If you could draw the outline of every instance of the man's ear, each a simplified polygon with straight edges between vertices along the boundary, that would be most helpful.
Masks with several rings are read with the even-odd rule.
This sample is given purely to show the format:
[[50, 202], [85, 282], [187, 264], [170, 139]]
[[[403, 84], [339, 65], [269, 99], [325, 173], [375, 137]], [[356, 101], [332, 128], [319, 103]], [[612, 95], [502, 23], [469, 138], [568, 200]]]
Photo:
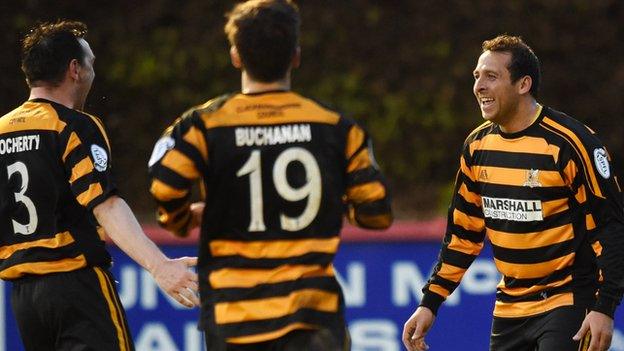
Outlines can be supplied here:
[[299, 46], [297, 46], [291, 62], [291, 68], [297, 68], [300, 66], [301, 60], [301, 47]]
[[79, 80], [80, 71], [82, 68], [80, 64], [77, 59], [73, 59], [68, 63], [68, 68], [66, 73], [66, 77], [70, 78], [71, 80], [75, 81]]
[[231, 62], [234, 67], [238, 69], [242, 69], [242, 62], [240, 56], [236, 47], [235, 46], [231, 46], [230, 50], [230, 54]]
[[520, 95], [521, 94], [525, 94], [530, 92], [532, 85], [532, 79], [529, 75], [525, 76], [520, 79], [520, 83], [518, 87]]

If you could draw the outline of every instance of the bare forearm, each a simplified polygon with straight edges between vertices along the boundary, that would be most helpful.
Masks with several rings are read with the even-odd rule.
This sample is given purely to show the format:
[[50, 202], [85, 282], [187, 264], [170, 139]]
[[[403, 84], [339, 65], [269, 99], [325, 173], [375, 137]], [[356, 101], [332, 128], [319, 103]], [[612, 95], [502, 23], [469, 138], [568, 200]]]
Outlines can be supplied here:
[[197, 295], [198, 286], [197, 281], [197, 275], [188, 268], [196, 265], [197, 258], [191, 257], [184, 257], [176, 259], [169, 259], [162, 252], [144, 233], [131, 210], [122, 198], [113, 196], [94, 208], [93, 212], [96, 218], [107, 234], [113, 241], [118, 246], [129, 256], [144, 268], [148, 270], [159, 286], [168, 294], [182, 304], [188, 307], [200, 305]]
[[151, 272], [159, 264], [167, 258], [157, 246], [146, 236], [131, 210], [124, 200], [118, 196], [113, 196], [101, 204], [94, 208], [94, 215], [107, 234], [115, 244], [140, 265], [144, 268]]

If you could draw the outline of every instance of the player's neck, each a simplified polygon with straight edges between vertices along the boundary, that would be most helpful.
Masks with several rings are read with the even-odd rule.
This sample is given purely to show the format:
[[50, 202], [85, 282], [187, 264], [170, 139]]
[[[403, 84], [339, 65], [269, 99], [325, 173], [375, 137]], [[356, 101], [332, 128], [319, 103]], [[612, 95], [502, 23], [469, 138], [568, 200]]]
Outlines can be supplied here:
[[525, 100], [518, 104], [518, 107], [510, 118], [504, 123], [499, 124], [502, 131], [510, 134], [519, 132], [527, 128], [532, 125], [539, 116], [538, 112], [540, 106], [534, 98], [530, 98]]
[[271, 91], [289, 91], [291, 87], [290, 78], [290, 72], [282, 79], [277, 81], [266, 83], [268, 82], [262, 82], [255, 80], [251, 77], [244, 71], [243, 71], [241, 75], [241, 90], [243, 94], [253, 94]]
[[40, 98], [55, 102], [65, 106], [69, 108], [76, 109], [82, 108], [82, 106], [78, 106], [76, 99], [71, 91], [66, 87], [62, 85], [57, 87], [53, 87], [45, 85], [30, 88], [30, 93], [29, 100], [34, 99]]

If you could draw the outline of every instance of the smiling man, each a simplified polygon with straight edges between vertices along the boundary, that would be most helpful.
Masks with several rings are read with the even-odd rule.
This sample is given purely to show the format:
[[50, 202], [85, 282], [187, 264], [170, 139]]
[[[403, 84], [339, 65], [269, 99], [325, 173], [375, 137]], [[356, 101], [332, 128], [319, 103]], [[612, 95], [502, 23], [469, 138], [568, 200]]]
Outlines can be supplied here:
[[439, 307], [458, 285], [463, 275], [481, 250], [486, 235], [491, 242], [496, 266], [503, 276], [497, 290], [490, 344], [490, 350], [595, 350], [608, 350], [613, 332], [613, 316], [622, 296], [624, 233], [624, 221], [621, 190], [610, 165], [610, 156], [594, 132], [580, 122], [536, 101], [540, 80], [539, 60], [531, 49], [518, 37], [502, 35], [485, 42], [474, 72], [474, 92], [485, 122], [471, 133], [464, 143], [445, 237], [437, 265], [423, 291], [424, 295], [420, 305], [404, 326], [403, 341], [408, 350], [424, 350], [428, 348], [424, 340]]

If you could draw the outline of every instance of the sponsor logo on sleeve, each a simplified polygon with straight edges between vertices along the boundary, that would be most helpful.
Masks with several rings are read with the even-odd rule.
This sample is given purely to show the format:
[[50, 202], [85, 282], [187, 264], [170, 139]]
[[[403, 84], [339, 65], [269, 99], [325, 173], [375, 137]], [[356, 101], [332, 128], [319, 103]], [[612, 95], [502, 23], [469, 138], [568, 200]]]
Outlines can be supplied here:
[[106, 150], [98, 145], [92, 143], [91, 148], [91, 152], [94, 162], [94, 166], [97, 171], [102, 172], [106, 170], [108, 165], [108, 156]]
[[151, 167], [157, 162], [165, 155], [167, 151], [171, 150], [175, 145], [175, 140], [169, 136], [165, 136], [158, 140], [154, 147], [153, 151], [150, 158], [148, 162], [148, 166]]
[[610, 168], [608, 159], [606, 151], [604, 148], [598, 148], [593, 151], [595, 165], [599, 174], [605, 179], [608, 179], [610, 176]]
[[483, 212], [485, 217], [495, 219], [523, 222], [538, 221], [542, 221], [543, 217], [542, 204], [540, 200], [523, 200], [503, 198], [495, 198], [483, 196], [482, 198]]

